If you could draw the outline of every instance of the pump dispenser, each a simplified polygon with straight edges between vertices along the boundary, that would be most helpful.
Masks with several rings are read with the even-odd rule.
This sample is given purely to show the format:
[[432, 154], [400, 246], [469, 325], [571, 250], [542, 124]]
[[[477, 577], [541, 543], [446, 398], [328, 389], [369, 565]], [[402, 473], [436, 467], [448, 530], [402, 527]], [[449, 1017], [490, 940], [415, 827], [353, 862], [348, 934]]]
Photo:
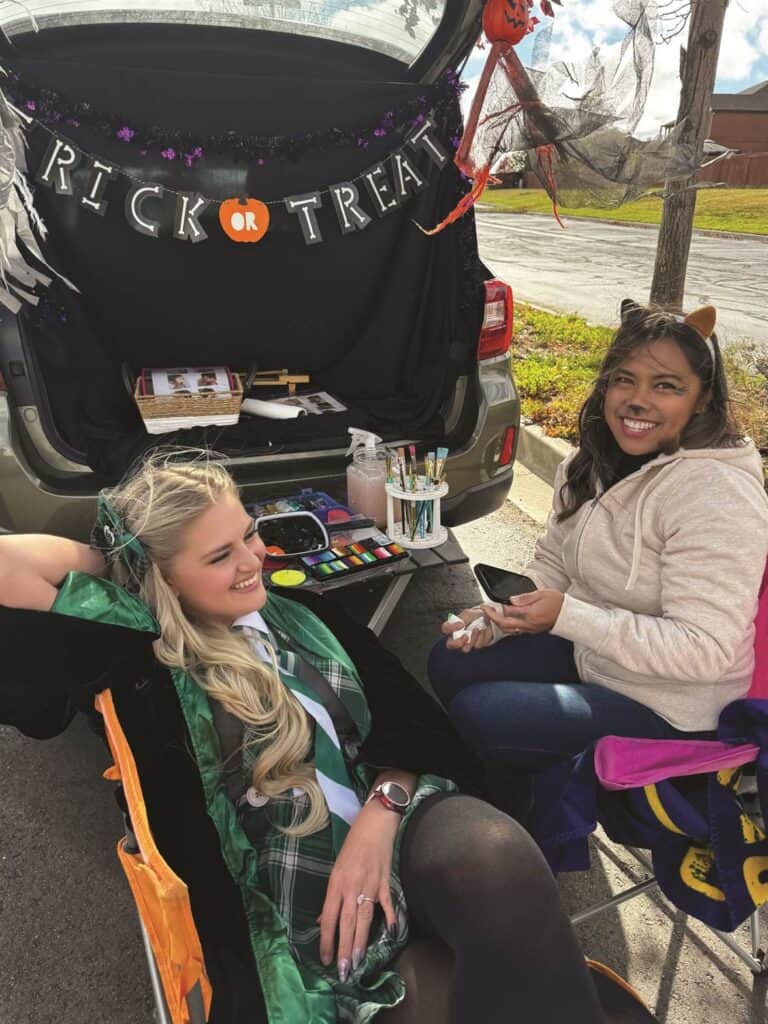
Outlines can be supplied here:
[[379, 528], [385, 527], [387, 518], [385, 485], [386, 481], [386, 450], [379, 436], [359, 428], [350, 427], [351, 442], [347, 454], [352, 454], [352, 459], [347, 469], [347, 483], [348, 503], [351, 510], [372, 519]]

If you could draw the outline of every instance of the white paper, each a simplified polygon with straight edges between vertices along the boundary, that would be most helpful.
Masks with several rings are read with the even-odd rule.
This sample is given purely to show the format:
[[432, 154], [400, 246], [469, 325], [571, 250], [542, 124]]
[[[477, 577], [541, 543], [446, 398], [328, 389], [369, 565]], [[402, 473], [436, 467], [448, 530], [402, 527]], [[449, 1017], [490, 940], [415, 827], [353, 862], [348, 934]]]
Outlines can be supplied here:
[[307, 413], [319, 415], [330, 412], [345, 412], [348, 408], [326, 391], [292, 395], [282, 398], [272, 399], [272, 401], [287, 407], [301, 408]]
[[278, 401], [272, 401], [249, 398], [244, 400], [241, 405], [241, 411], [253, 415], [273, 419], [291, 419], [307, 415], [306, 409], [298, 406], [283, 404]]
[[237, 424], [239, 413], [228, 413], [219, 415], [160, 417], [148, 418], [144, 420], [145, 429], [150, 434], [162, 434], [188, 428], [211, 426], [227, 426]]

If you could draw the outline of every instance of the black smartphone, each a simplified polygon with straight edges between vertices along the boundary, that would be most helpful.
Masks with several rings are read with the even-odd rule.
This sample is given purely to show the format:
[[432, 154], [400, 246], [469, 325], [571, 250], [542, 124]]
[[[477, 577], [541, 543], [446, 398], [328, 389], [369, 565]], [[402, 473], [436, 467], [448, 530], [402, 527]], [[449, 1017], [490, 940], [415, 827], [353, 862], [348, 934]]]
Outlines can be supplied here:
[[528, 576], [480, 563], [474, 566], [474, 572], [480, 585], [491, 600], [501, 603], [506, 603], [510, 597], [525, 593], [531, 592], [537, 589], [533, 581]]

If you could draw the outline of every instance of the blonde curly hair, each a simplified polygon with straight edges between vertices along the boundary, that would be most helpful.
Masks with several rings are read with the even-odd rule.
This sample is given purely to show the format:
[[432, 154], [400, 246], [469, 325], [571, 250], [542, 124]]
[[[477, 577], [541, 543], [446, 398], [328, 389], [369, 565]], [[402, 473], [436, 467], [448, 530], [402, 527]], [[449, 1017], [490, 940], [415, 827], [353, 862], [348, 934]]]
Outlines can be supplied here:
[[[235, 483], [223, 465], [204, 451], [189, 453], [156, 453], [144, 460], [139, 468], [107, 494], [108, 500], [132, 536], [141, 543], [150, 561], [139, 583], [139, 596], [150, 609], [160, 625], [160, 637], [154, 644], [155, 655], [163, 665], [188, 672], [202, 688], [232, 714], [255, 729], [258, 753], [252, 768], [252, 787], [267, 797], [283, 796], [297, 787], [305, 793], [307, 810], [284, 831], [300, 837], [318, 831], [328, 822], [328, 810], [311, 761], [312, 732], [304, 709], [279, 678], [274, 651], [270, 650], [272, 665], [267, 665], [254, 654], [247, 638], [219, 623], [191, 620], [165, 577], [182, 546], [185, 526], [221, 499], [238, 493]], [[125, 587], [132, 583], [129, 568], [118, 557], [110, 566], [113, 581]]]

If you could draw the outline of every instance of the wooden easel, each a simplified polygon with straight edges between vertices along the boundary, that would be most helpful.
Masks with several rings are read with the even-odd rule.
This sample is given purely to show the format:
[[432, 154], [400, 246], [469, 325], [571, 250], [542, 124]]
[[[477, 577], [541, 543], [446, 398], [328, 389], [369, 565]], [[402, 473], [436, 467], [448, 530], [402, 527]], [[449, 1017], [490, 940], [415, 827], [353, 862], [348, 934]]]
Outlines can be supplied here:
[[310, 382], [310, 376], [302, 374], [290, 374], [287, 369], [272, 371], [261, 371], [251, 374], [249, 381], [249, 386], [267, 386], [272, 387], [287, 386], [289, 395], [296, 394], [296, 384], [305, 384]]

